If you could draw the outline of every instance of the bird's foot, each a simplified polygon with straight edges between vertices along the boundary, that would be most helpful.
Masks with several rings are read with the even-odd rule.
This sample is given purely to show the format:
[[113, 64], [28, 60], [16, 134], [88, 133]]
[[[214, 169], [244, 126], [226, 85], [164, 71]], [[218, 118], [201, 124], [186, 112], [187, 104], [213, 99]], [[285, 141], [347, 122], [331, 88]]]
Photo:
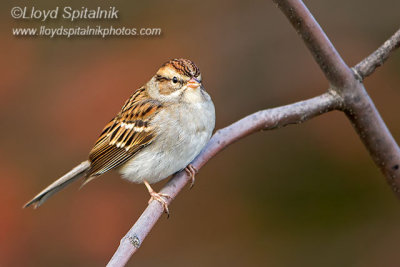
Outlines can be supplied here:
[[166, 212], [168, 217], [169, 217], [169, 213], [168, 204], [166, 200], [164, 198], [170, 199], [172, 197], [167, 194], [162, 193], [158, 193], [153, 190], [150, 185], [147, 181], [143, 181], [146, 186], [151, 197], [149, 201], [148, 200], [149, 205], [153, 200], [160, 202], [163, 207], [165, 214]]
[[191, 180], [190, 189], [194, 186], [195, 180], [195, 176], [198, 171], [192, 164], [189, 164], [185, 169], [186, 173], [190, 176]]

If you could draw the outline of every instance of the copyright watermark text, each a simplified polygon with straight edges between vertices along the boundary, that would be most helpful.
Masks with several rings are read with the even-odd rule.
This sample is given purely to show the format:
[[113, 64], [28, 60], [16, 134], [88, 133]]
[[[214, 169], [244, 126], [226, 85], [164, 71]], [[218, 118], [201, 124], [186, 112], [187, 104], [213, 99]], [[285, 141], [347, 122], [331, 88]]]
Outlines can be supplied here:
[[105, 38], [109, 37], [128, 36], [159, 36], [162, 32], [161, 28], [139, 28], [115, 27], [111, 26], [107, 27], [97, 26], [90, 26], [82, 27], [78, 26], [74, 27], [66, 27], [62, 26], [55, 28], [51, 28], [43, 25], [37, 28], [13, 28], [12, 31], [14, 36], [18, 36], [23, 37], [23, 36], [34, 37], [47, 37], [51, 38], [60, 37], [64, 37], [69, 38], [73, 37], [88, 36]]
[[[115, 21], [120, 19], [120, 12], [114, 5], [107, 8], [96, 7], [90, 8], [84, 6], [79, 8], [73, 8], [69, 6], [44, 9], [38, 8], [34, 6], [14, 6], [10, 11], [11, 17], [16, 21], [23, 21], [27, 22], [32, 21], [40, 22], [42, 25], [39, 26], [35, 23], [34, 27], [29, 27], [25, 25], [22, 27], [12, 27], [12, 34], [17, 37], [43, 37], [52, 38], [59, 37], [68, 38], [84, 36], [98, 37], [102, 38], [124, 36], [159, 36], [163, 33], [161, 28], [132, 27], [120, 25], [116, 26], [112, 25], [108, 26], [100, 25], [93, 25], [93, 23], [99, 24], [98, 20]], [[50, 21], [54, 21], [51, 28], [47, 25]], [[80, 21], [86, 21], [84, 25], [78, 25]], [[69, 25], [55, 25], [64, 22]]]
[[16, 6], [11, 9], [11, 14], [12, 18], [16, 19], [33, 20], [39, 20], [43, 22], [52, 19], [56, 19], [60, 18], [71, 21], [80, 20], [109, 19], [107, 20], [115, 19], [119, 19], [119, 10], [114, 7], [110, 7], [107, 9], [103, 9], [99, 7], [92, 9], [86, 7], [82, 7], [79, 9], [74, 9], [69, 6], [61, 8], [56, 6], [54, 9], [39, 9], [35, 7], [26, 7], [28, 6], [20, 7]]

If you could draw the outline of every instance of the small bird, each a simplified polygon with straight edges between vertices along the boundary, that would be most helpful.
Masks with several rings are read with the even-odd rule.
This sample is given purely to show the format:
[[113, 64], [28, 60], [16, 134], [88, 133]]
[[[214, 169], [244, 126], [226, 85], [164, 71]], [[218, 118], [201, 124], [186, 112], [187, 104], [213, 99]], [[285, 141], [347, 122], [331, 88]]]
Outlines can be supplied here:
[[89, 160], [83, 162], [68, 173], [54, 182], [29, 201], [24, 207], [32, 206], [37, 209], [48, 198], [72, 182], [83, 176], [83, 185], [95, 178], [113, 169], [118, 170], [122, 177], [132, 182], [145, 184], [151, 196], [149, 203], [153, 200], [159, 201], [163, 206], [165, 212], [169, 214], [167, 203], [164, 198], [169, 198], [168, 195], [155, 192], [149, 185], [162, 180], [175, 173], [184, 169], [189, 173], [193, 186], [196, 170], [190, 163], [202, 150], [211, 137], [215, 124], [215, 108], [210, 96], [203, 87], [200, 70], [192, 61], [185, 59], [174, 59], [164, 63], [154, 76], [142, 87], [138, 89], [131, 95], [117, 115], [106, 125], [89, 154]]

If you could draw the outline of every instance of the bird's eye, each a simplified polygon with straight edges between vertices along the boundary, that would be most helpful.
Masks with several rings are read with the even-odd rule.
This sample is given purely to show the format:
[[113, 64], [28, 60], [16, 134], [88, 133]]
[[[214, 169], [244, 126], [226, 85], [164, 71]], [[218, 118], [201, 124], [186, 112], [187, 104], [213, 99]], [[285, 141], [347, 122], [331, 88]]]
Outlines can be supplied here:
[[177, 83], [178, 82], [178, 78], [177, 77], [173, 77], [172, 81], [173, 83]]

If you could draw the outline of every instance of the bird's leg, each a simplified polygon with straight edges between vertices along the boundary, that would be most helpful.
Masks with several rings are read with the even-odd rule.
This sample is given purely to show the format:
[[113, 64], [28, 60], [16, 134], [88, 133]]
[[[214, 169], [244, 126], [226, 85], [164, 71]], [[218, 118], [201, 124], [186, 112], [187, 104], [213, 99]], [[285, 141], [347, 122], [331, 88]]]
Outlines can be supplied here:
[[151, 196], [150, 200], [148, 201], [149, 205], [151, 201], [154, 200], [155, 200], [161, 203], [164, 209], [164, 212], [167, 213], [167, 214], [169, 218], [169, 212], [168, 205], [167, 201], [162, 197], [168, 198], [172, 198], [170, 196], [166, 194], [160, 193], [155, 192], [150, 185], [145, 179], [144, 182], [144, 183], [147, 188], [149, 193]]
[[194, 186], [195, 180], [195, 176], [198, 171], [192, 164], [189, 164], [185, 169], [186, 173], [190, 176], [191, 180], [190, 189]]

